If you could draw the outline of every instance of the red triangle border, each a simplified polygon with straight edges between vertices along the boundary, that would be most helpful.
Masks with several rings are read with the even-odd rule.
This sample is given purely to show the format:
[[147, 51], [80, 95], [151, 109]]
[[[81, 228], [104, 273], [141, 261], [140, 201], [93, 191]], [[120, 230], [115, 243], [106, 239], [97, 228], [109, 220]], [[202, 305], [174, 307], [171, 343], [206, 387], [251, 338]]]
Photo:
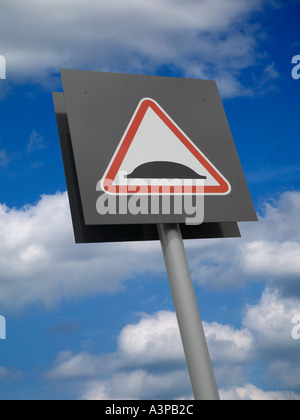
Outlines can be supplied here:
[[[138, 194], [190, 194], [213, 195], [225, 195], [230, 193], [231, 187], [227, 180], [222, 176], [202, 153], [194, 145], [191, 141], [178, 127], [154, 100], [145, 97], [140, 103], [129, 126], [124, 135], [121, 143], [101, 182], [102, 187], [104, 191], [110, 194], [125, 194], [129, 195]], [[147, 186], [143, 185], [141, 186], [137, 185], [123, 186], [114, 185], [113, 182], [116, 177], [124, 159], [147, 112], [150, 107], [157, 115], [183, 144], [205, 168], [218, 183], [220, 185], [214, 186], [175, 186], [164, 191], [164, 187]]]

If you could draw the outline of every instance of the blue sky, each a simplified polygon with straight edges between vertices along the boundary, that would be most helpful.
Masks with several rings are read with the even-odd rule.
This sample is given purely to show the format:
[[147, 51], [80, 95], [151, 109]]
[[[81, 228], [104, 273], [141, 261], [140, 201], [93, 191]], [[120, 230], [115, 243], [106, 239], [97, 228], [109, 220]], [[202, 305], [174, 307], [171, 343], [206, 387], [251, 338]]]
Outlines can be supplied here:
[[300, 81], [292, 78], [292, 57], [300, 54], [299, 1], [253, 0], [127, 0], [47, 1], [29, 0], [25, 2], [2, 1], [0, 8], [0, 54], [6, 58], [6, 80], [0, 80], [0, 313], [6, 317], [8, 339], [0, 341], [0, 399], [191, 398], [192, 394], [175, 318], [171, 296], [159, 243], [83, 245], [74, 244], [63, 169], [52, 99], [52, 91], [62, 91], [59, 68], [70, 68], [210, 79], [217, 80], [228, 119], [260, 221], [254, 224], [241, 224], [243, 239], [187, 241], [186, 248], [221, 397], [225, 399], [300, 399], [300, 342], [292, 338], [292, 318], [300, 313], [300, 194], [299, 133]]

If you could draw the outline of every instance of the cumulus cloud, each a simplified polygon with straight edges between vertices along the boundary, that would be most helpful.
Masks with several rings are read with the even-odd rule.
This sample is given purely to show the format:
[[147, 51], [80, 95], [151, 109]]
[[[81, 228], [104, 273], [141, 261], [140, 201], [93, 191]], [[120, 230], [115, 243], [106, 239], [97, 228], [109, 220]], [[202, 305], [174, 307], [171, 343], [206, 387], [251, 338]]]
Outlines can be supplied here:
[[[41, 302], [47, 306], [54, 305], [63, 298], [69, 298], [79, 296], [85, 296], [97, 292], [109, 293], [119, 291], [124, 281], [145, 270], [152, 269], [153, 261], [159, 252], [159, 247], [155, 246], [147, 261], [141, 261], [139, 254], [147, 251], [147, 244], [142, 250], [133, 245], [127, 244], [83, 245], [75, 245], [73, 236], [69, 206], [66, 193], [58, 193], [52, 196], [43, 196], [38, 203], [26, 206], [20, 209], [10, 209], [4, 205], [0, 205], [0, 301], [2, 305], [13, 310], [35, 302]], [[119, 264], [115, 264], [115, 255], [118, 255]], [[159, 265], [153, 270], [159, 270]]]
[[211, 323], [204, 323], [204, 328], [208, 343], [211, 349], [211, 358], [216, 361], [220, 358], [219, 351], [222, 347], [222, 361], [236, 362], [238, 363], [247, 361], [253, 348], [253, 335], [246, 329], [238, 330], [228, 325], [224, 325], [215, 322]]
[[270, 354], [276, 359], [281, 358], [289, 358], [294, 359], [298, 357], [299, 347], [299, 343], [292, 338], [292, 320], [294, 316], [300, 314], [300, 300], [292, 297], [283, 297], [278, 290], [272, 290], [267, 288], [262, 295], [261, 299], [258, 304], [248, 307], [243, 322], [244, 326], [250, 331], [255, 338], [255, 350], [262, 358], [265, 354], [270, 361]]
[[248, 26], [247, 21], [253, 12], [262, 11], [265, 4], [271, 2], [266, 0], [206, 0], [202, 1], [192, 0], [180, 1], [162, 0], [88, 0], [84, 2], [64, 0], [48, 2], [41, 2], [37, 0], [28, 0], [25, 4], [15, 1], [6, 2], [1, 6], [0, 27], [0, 36], [3, 41], [2, 52], [6, 57], [9, 77], [18, 80], [32, 80], [48, 83], [62, 66], [98, 70], [148, 72], [153, 72], [162, 65], [173, 65], [186, 76], [191, 77], [217, 78], [224, 95], [229, 96], [249, 94], [251, 90], [238, 81], [241, 71], [256, 64], [258, 59], [264, 83], [278, 75], [275, 68], [257, 57], [256, 35], [262, 29], [257, 25]]
[[[249, 305], [245, 307], [240, 329], [235, 329], [227, 325], [213, 323], [205, 325], [205, 329], [212, 358], [216, 367], [216, 374], [222, 389], [229, 389], [231, 376], [234, 375], [233, 380], [240, 384], [247, 382], [247, 372], [256, 362], [265, 363], [266, 369], [262, 377], [267, 383], [277, 384], [277, 387], [298, 390], [300, 387], [299, 374], [299, 341], [294, 340], [292, 336], [293, 325], [292, 320], [295, 314], [300, 314], [300, 300], [295, 298], [282, 296], [279, 290], [266, 288], [258, 302], [254, 305]], [[244, 398], [250, 390], [246, 388]], [[262, 392], [261, 396], [269, 397]], [[239, 371], [240, 377], [234, 373]], [[287, 393], [282, 393], [283, 399]]]
[[86, 384], [86, 389], [80, 398], [86, 400], [94, 400], [127, 399], [136, 399], [140, 400], [145, 399], [173, 399], [175, 394], [175, 399], [187, 399], [191, 398], [191, 395], [186, 396], [181, 394], [182, 390], [186, 389], [188, 392], [188, 379], [184, 371], [177, 371], [160, 374], [150, 373], [143, 370], [137, 370], [126, 373], [115, 374], [110, 381], [99, 381]]
[[117, 351], [111, 354], [93, 355], [87, 352], [76, 354], [66, 351], [61, 352], [54, 363], [53, 369], [47, 373], [47, 378], [54, 379], [65, 380], [76, 378], [92, 377], [105, 374], [110, 371], [114, 371], [119, 372], [130, 369], [139, 371], [145, 369], [151, 371], [159, 366], [164, 365], [165, 371], [182, 368], [184, 360], [184, 354], [180, 338], [176, 317], [174, 313], [169, 311], [160, 311], [152, 315], [144, 314], [136, 324], [130, 324], [124, 327], [118, 337], [117, 344]]
[[126, 361], [134, 365], [149, 364], [155, 363], [156, 365], [159, 363], [168, 364], [181, 362], [184, 359], [182, 345], [179, 338], [178, 329], [176, 318], [172, 312], [162, 311], [152, 316], [145, 316], [138, 324], [126, 326], [122, 331], [119, 337], [118, 342], [119, 349]]
[[101, 373], [103, 373], [102, 364], [102, 358], [92, 355], [87, 352], [79, 353], [81, 354], [74, 355], [69, 351], [62, 351], [59, 355], [54, 364], [54, 368], [46, 375], [48, 379], [62, 380], [91, 378], [98, 376]]
[[184, 355], [179, 333], [175, 314], [167, 311], [161, 311], [151, 316], [145, 315], [135, 324], [125, 326], [118, 337], [118, 347], [116, 352], [110, 354], [92, 355], [87, 352], [76, 354], [66, 351], [59, 354], [52, 369], [46, 374], [46, 378], [58, 381], [80, 379], [80, 391], [82, 399], [144, 399], [175, 398], [183, 395], [190, 395], [190, 387]]
[[[52, 368], [45, 376], [49, 379], [59, 381], [77, 380], [78, 391], [81, 399], [147, 399], [192, 398], [190, 384], [175, 314], [169, 311], [161, 311], [151, 315], [144, 314], [137, 323], [125, 326], [118, 337], [118, 345], [116, 353], [95, 355], [85, 352], [76, 354], [66, 351], [59, 354]], [[249, 383], [248, 370], [252, 363], [263, 362], [267, 365], [266, 378], [272, 378], [272, 382], [290, 389], [299, 389], [299, 363], [298, 344], [291, 340], [291, 320], [281, 328], [274, 328], [277, 322], [290, 316], [293, 302], [280, 299], [277, 293], [267, 290], [257, 305], [247, 308], [241, 329], [236, 329], [229, 325], [204, 322], [204, 327], [222, 399], [249, 399], [253, 400], [266, 399], [272, 400], [287, 399], [300, 399], [300, 394], [289, 391], [265, 391]], [[266, 299], [274, 302], [267, 317]], [[299, 302], [295, 302], [294, 311], [300, 310]], [[287, 351], [288, 356], [282, 352], [283, 345]], [[293, 351], [294, 359], [288, 359]], [[254, 316], [258, 324], [251, 321]], [[262, 344], [262, 334], [266, 335]]]
[[[0, 301], [3, 305], [12, 309], [23, 307], [34, 302], [41, 302], [47, 306], [54, 305], [62, 299], [88, 295], [95, 292], [112, 293], [121, 290], [126, 281], [147, 272], [166, 275], [160, 245], [154, 242], [139, 244], [135, 243], [75, 245], [73, 235], [67, 193], [58, 193], [51, 196], [44, 196], [35, 204], [26, 206], [20, 209], [12, 209], [0, 204]], [[252, 223], [242, 226], [243, 239], [229, 239], [186, 241], [186, 247], [193, 278], [196, 284], [206, 287], [229, 290], [253, 281], [263, 281], [286, 297], [300, 298], [300, 286], [299, 282], [300, 264], [300, 192], [288, 192], [283, 194], [275, 201], [267, 203], [264, 208], [259, 223]], [[115, 255], [118, 255], [119, 264], [115, 264]]]
[[233, 239], [190, 242], [186, 244], [194, 280], [203, 286], [219, 289], [227, 289], [231, 287], [242, 285], [250, 281], [264, 281], [273, 287], [278, 289], [284, 294], [300, 298], [300, 285], [299, 281], [300, 269], [300, 192], [284, 192], [278, 199], [264, 203], [258, 223], [252, 223], [240, 224], [243, 239]]
[[[246, 282], [261, 280], [267, 285], [258, 303], [245, 308], [240, 328], [215, 322], [211, 323], [203, 322], [219, 386], [227, 397], [244, 398], [261, 397], [268, 398], [292, 398], [297, 394], [281, 393], [271, 394], [250, 385], [248, 373], [254, 363], [263, 362], [266, 367], [262, 379], [266, 384], [270, 381], [282, 389], [292, 389], [295, 393], [299, 388], [299, 342], [292, 339], [293, 317], [300, 314], [299, 275], [298, 253], [300, 246], [299, 214], [300, 192], [286, 192], [275, 200], [265, 204], [259, 223], [243, 226], [243, 239], [185, 241], [194, 280], [205, 286], [230, 289]], [[166, 274], [159, 243], [74, 245], [67, 193], [58, 193], [51, 196], [43, 196], [35, 205], [28, 205], [20, 209], [11, 209], [2, 204], [0, 208], [0, 303], [13, 310], [37, 302], [50, 306], [65, 298], [80, 297], [96, 293], [115, 293], [124, 287], [125, 282], [146, 272]], [[170, 312], [162, 311], [152, 315], [143, 315], [137, 323], [125, 326], [120, 333], [116, 353], [94, 355], [87, 352], [75, 354], [68, 351], [60, 353], [46, 376], [50, 380], [76, 382], [80, 388], [77, 394], [84, 398], [168, 398], [191, 397], [191, 390], [175, 315]], [[115, 255], [118, 255], [119, 264], [115, 264]], [[128, 380], [129, 387], [121, 387]], [[7, 372], [2, 369], [2, 376]]]
[[276, 401], [285, 400], [283, 401], [290, 400], [300, 400], [300, 395], [289, 391], [269, 391], [267, 392], [260, 389], [251, 384], [247, 384], [243, 387], [233, 387], [228, 390], [222, 390], [221, 395], [222, 399], [227, 400], [265, 400], [263, 401], [269, 400]]

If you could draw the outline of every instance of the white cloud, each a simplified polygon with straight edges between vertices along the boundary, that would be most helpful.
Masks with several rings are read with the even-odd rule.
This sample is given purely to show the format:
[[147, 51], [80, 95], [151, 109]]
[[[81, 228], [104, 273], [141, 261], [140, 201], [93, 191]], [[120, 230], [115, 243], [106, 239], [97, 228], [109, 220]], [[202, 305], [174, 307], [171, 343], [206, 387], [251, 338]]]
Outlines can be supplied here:
[[54, 368], [47, 375], [47, 379], [53, 379], [57, 380], [93, 378], [99, 375], [101, 371], [101, 358], [88, 354], [90, 353], [85, 352], [75, 355], [68, 351], [62, 351], [59, 355], [54, 364]]
[[[67, 194], [58, 193], [52, 196], [43, 196], [39, 202], [33, 205], [28, 205], [21, 209], [12, 209], [0, 204], [0, 301], [3, 305], [12, 309], [28, 305], [34, 302], [41, 302], [49, 306], [57, 303], [62, 299], [88, 295], [96, 292], [109, 293], [119, 291], [123, 286], [125, 281], [145, 273], [166, 273], [159, 243], [143, 243], [75, 245], [72, 230]], [[300, 287], [299, 283], [300, 265], [300, 192], [288, 192], [281, 195], [277, 201], [267, 204], [258, 224], [253, 222], [242, 227], [243, 239], [227, 239], [186, 241], [186, 247], [193, 278], [196, 283], [206, 287], [230, 290], [251, 281], [264, 281], [271, 287], [279, 290], [288, 297], [300, 298]], [[119, 263], [115, 264], [116, 254]]]
[[135, 324], [130, 324], [124, 327], [120, 333], [117, 341], [118, 345], [117, 352], [106, 355], [93, 356], [86, 352], [75, 355], [68, 351], [61, 352], [55, 362], [54, 367], [46, 376], [52, 379], [67, 379], [79, 377], [90, 377], [101, 374], [109, 370], [138, 369], [152, 369], [153, 365], [166, 365], [165, 369], [167, 370], [180, 367], [184, 361], [184, 355], [175, 314], [168, 311], [160, 311], [150, 316], [146, 314], [142, 315], [141, 319]]
[[[118, 340], [119, 349], [123, 357], [130, 363], [138, 365], [142, 365], [154, 363], [176, 363], [181, 362], [184, 358], [182, 345], [180, 340], [176, 318], [172, 312], [162, 311], [152, 316], [145, 316], [138, 324], [126, 326], [122, 331]], [[164, 350], [162, 353], [162, 347]]]
[[[254, 305], [246, 307], [240, 329], [218, 323], [204, 323], [207, 338], [219, 386], [230, 395], [247, 398], [253, 396], [289, 398], [294, 395], [285, 393], [270, 394], [258, 389], [258, 395], [246, 385], [249, 381], [247, 370], [258, 361], [266, 364], [263, 380], [287, 389], [299, 390], [299, 342], [292, 339], [292, 318], [300, 313], [298, 249], [300, 245], [300, 192], [287, 192], [265, 206], [264, 213], [259, 222], [243, 227], [244, 239], [185, 241], [194, 279], [201, 283], [214, 282], [213, 287], [224, 287], [230, 289], [246, 281], [263, 280], [267, 286], [259, 301]], [[4, 205], [0, 205], [0, 302], [11, 310], [38, 302], [50, 306], [65, 298], [80, 297], [98, 292], [105, 293], [116, 292], [124, 286], [124, 282], [145, 272], [165, 273], [161, 251], [159, 243], [128, 244], [74, 245], [67, 193], [58, 193], [52, 196], [43, 196], [37, 204], [18, 209], [9, 209]], [[93, 355], [87, 352], [77, 354], [62, 352], [47, 375], [47, 379], [75, 381], [80, 387], [79, 394], [87, 399], [92, 396], [112, 398], [168, 398], [191, 397], [191, 391], [175, 315], [169, 312], [162, 311], [150, 316], [145, 315], [135, 324], [125, 326], [119, 336], [117, 352], [111, 354]], [[123, 395], [120, 385], [128, 380], [130, 384]], [[115, 255], [118, 255], [119, 264], [115, 264]]]
[[300, 248], [298, 242], [288, 241], [281, 242], [275, 241], [270, 242], [263, 240], [256, 241], [253, 241], [245, 247], [244, 266], [246, 272], [248, 272], [252, 275], [276, 276], [294, 275], [298, 275], [300, 271]]
[[87, 352], [76, 354], [66, 351], [59, 354], [52, 370], [46, 373], [46, 378], [54, 380], [65, 380], [80, 379], [80, 391], [82, 399], [115, 399], [174, 398], [190, 394], [190, 385], [175, 314], [167, 311], [160, 311], [152, 316], [144, 315], [138, 323], [125, 326], [118, 337], [118, 348], [115, 353], [98, 355], [92, 355]]
[[127, 371], [131, 369], [133, 373], [138, 372], [138, 377], [145, 371], [155, 369], [159, 366], [166, 371], [179, 370], [184, 367], [184, 355], [175, 314], [167, 311], [161, 311], [151, 316], [144, 314], [138, 323], [125, 326], [122, 330], [118, 338], [118, 348], [116, 353], [97, 355], [92, 355], [86, 351], [75, 355], [69, 351], [62, 351], [58, 356], [54, 363], [54, 367], [46, 374], [46, 378], [54, 380], [90, 379], [113, 373], [118, 376], [123, 374], [123, 370]]
[[257, 239], [258, 233], [260, 231], [260, 239], [283, 242], [288, 241], [298, 242], [300, 235], [299, 215], [300, 205], [300, 193], [297, 191], [288, 191], [283, 193], [279, 196], [271, 200], [267, 200], [263, 205], [263, 210], [264, 216], [260, 218], [259, 226], [255, 225], [257, 229], [252, 229], [247, 223], [243, 229], [246, 235], [250, 235], [252, 240]]
[[[46, 374], [46, 378], [58, 381], [76, 381], [81, 399], [147, 399], [192, 398], [191, 389], [175, 313], [167, 311], [161, 311], [151, 315], [143, 315], [137, 323], [125, 326], [118, 337], [118, 347], [116, 353], [95, 355], [85, 352], [75, 354], [66, 351], [59, 354], [52, 369]], [[281, 300], [278, 294], [266, 290], [257, 306], [247, 308], [241, 330], [236, 329], [228, 325], [204, 322], [204, 327], [222, 399], [299, 399], [300, 395], [290, 391], [266, 392], [249, 383], [247, 376], [248, 369], [258, 361], [266, 363], [266, 377], [279, 386], [295, 389], [299, 388], [299, 353], [289, 340], [292, 324], [273, 329], [277, 321], [288, 318], [291, 311], [291, 301]], [[264, 307], [269, 300], [273, 302], [266, 317], [268, 307]], [[293, 350], [293, 360], [289, 359]], [[282, 352], [283, 345], [287, 352]]]
[[299, 343], [292, 338], [292, 320], [294, 316], [300, 314], [300, 300], [295, 298], [281, 296], [278, 290], [274, 290], [266, 289], [262, 295], [261, 299], [258, 304], [248, 307], [242, 324], [248, 329], [255, 338], [255, 346], [256, 350], [260, 355], [267, 354], [268, 359], [272, 353], [276, 359], [280, 357], [286, 358], [293, 356], [298, 356], [299, 348]]
[[230, 326], [214, 322], [212, 323], [204, 323], [204, 328], [208, 343], [211, 349], [211, 354], [212, 360], [217, 361], [220, 357], [219, 352], [222, 348], [222, 357], [221, 355], [222, 362], [226, 361], [232, 363], [238, 363], [248, 361], [253, 347], [253, 338], [250, 332], [247, 329], [237, 330]]
[[[4, 41], [2, 54], [6, 56], [8, 77], [22, 80], [49, 81], [50, 75], [63, 67], [87, 68], [98, 70], [152, 72], [162, 64], [177, 66], [186, 76], [213, 78], [217, 78], [224, 95], [231, 96], [250, 93], [238, 80], [240, 71], [258, 62], [256, 51], [257, 47], [256, 34], [259, 28], [255, 25], [246, 24], [252, 12], [262, 11], [268, 0], [205, 0], [201, 1], [193, 0], [177, 1], [167, 0], [92, 0], [81, 1], [57, 0], [42, 3], [38, 0], [27, 0], [26, 5], [16, 1], [6, 2], [1, 5], [0, 28], [0, 37]], [[262, 77], [274, 77], [276, 70], [269, 65]]]
[[300, 395], [292, 392], [286, 391], [272, 391], [267, 392], [260, 389], [251, 384], [247, 384], [243, 387], [233, 387], [227, 390], [221, 390], [221, 398], [224, 400], [271, 400], [275, 401], [282, 400], [300, 400]]
[[204, 241], [193, 241], [185, 243], [194, 280], [203, 286], [219, 289], [227, 289], [245, 284], [250, 281], [264, 281], [273, 287], [280, 289], [283, 293], [300, 298], [300, 284], [298, 280], [300, 275], [300, 192], [285, 192], [275, 200], [265, 203], [258, 223], [252, 223], [240, 224], [242, 235], [242, 239], [228, 239]]
[[[97, 292], [109, 293], [120, 290], [124, 281], [145, 270], [153, 270], [153, 258], [156, 262], [154, 272], [162, 269], [162, 263], [157, 265], [156, 259], [159, 250], [158, 243], [146, 260], [141, 261], [139, 254], [146, 251], [150, 245], [146, 245], [144, 249], [133, 244], [75, 245], [73, 236], [67, 193], [58, 193], [52, 196], [43, 196], [38, 203], [19, 209], [10, 209], [0, 204], [0, 300], [1, 304], [12, 310], [36, 302], [41, 302], [47, 306], [55, 304], [64, 298], [88, 295]], [[115, 255], [118, 255], [119, 264], [115, 264]]]
[[88, 383], [86, 385], [86, 389], [81, 396], [81, 399], [88, 400], [93, 400], [128, 399], [168, 399], [173, 398], [178, 399], [183, 397], [190, 398], [190, 395], [186, 396], [181, 394], [182, 390], [188, 390], [188, 380], [184, 370], [176, 371], [159, 374], [151, 373], [144, 370], [136, 370], [125, 373], [114, 374], [110, 381], [99, 381]]

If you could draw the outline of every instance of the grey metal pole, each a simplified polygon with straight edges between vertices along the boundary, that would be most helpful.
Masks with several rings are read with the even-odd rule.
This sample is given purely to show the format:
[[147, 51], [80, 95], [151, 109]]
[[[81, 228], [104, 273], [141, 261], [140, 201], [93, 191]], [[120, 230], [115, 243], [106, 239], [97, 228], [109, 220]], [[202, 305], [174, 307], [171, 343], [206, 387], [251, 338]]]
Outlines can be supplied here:
[[201, 319], [193, 285], [180, 228], [178, 224], [159, 224], [157, 225], [172, 293], [177, 318], [189, 372], [194, 394], [196, 400], [220, 400], [216, 383], [209, 353]]

